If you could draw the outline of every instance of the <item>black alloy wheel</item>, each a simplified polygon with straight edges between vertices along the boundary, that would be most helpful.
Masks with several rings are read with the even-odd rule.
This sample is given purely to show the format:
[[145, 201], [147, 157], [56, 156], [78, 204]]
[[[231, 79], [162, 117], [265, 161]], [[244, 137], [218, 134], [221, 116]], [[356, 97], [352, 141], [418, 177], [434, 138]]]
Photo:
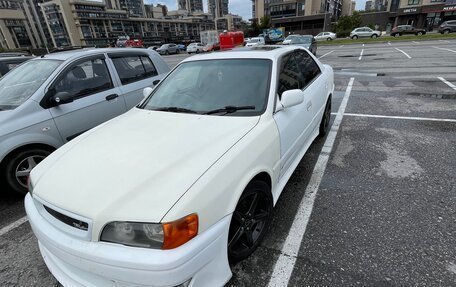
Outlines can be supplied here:
[[228, 256], [230, 263], [235, 263], [244, 259], [251, 255], [258, 246], [267, 231], [273, 206], [273, 201], [269, 186], [262, 181], [256, 180], [248, 184], [239, 201], [233, 214], [230, 225], [228, 239]]
[[17, 153], [8, 158], [5, 167], [5, 174], [6, 182], [10, 190], [15, 192], [21, 194], [25, 195], [28, 191], [27, 183], [28, 177], [32, 169], [46, 157], [51, 153], [50, 151], [41, 149], [32, 149], [23, 151]]
[[329, 129], [330, 120], [331, 116], [331, 96], [329, 96], [322, 119], [320, 125], [319, 133], [319, 137], [324, 137], [327, 133]]

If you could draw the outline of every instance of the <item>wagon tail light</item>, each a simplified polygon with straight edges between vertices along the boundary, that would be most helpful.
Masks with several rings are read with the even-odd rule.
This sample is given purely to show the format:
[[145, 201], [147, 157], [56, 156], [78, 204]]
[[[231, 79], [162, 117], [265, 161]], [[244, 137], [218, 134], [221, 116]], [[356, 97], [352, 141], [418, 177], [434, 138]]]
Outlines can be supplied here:
[[109, 223], [104, 227], [100, 237], [100, 241], [122, 244], [129, 246], [157, 249], [171, 249], [176, 248], [184, 244], [193, 238], [198, 234], [198, 218], [197, 214], [191, 214], [189, 215], [174, 221], [165, 223], [153, 223], [131, 222], [126, 222], [118, 221]]

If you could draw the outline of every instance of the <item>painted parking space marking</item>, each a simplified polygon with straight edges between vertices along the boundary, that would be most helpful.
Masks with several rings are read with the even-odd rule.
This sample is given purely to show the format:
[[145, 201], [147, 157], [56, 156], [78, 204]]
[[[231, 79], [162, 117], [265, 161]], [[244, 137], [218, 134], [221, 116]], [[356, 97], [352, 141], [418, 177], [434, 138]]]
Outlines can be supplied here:
[[377, 118], [390, 119], [410, 120], [421, 121], [425, 121], [446, 122], [452, 122], [456, 123], [456, 119], [435, 118], [421, 117], [415, 117], [399, 116], [379, 115], [368, 114], [348, 113], [343, 114], [346, 116], [357, 117]]
[[442, 77], [437, 77], [437, 78], [453, 89], [456, 91], [456, 85], [453, 84]]
[[325, 54], [319, 57], [319, 59], [320, 59], [332, 53], [333, 52], [335, 51], [333, 50], [329, 52], [328, 52]]
[[444, 40], [439, 40], [440, 42], [451, 43], [450, 41]]
[[391, 46], [391, 42], [388, 42], [388, 45]]
[[298, 254], [312, 211], [317, 192], [318, 190], [328, 162], [330, 154], [334, 145], [335, 139], [342, 121], [344, 114], [350, 95], [353, 86], [354, 78], [351, 77], [347, 87], [336, 117], [319, 156], [310, 180], [306, 188], [304, 195], [290, 229], [282, 249], [281, 254], [275, 264], [272, 276], [269, 282], [268, 286], [273, 287], [280, 287], [287, 286], [296, 262]]
[[411, 41], [416, 44], [420, 44], [420, 42], [415, 41]]
[[407, 53], [400, 49], [396, 48], [395, 47], [396, 50], [404, 54], [407, 58], [411, 59], [412, 57], [407, 54]]
[[0, 229], [0, 236], [2, 236], [12, 230], [20, 226], [24, 223], [28, 221], [27, 217], [25, 216], [8, 225]]
[[441, 50], [448, 51], [455, 53], [456, 53], [456, 50], [454, 50], [446, 48], [442, 48], [434, 46], [431, 47], [433, 48]]
[[345, 47], [344, 46], [344, 45], [340, 45], [339, 48]]
[[364, 52], [364, 49], [362, 49], [359, 57], [358, 60], [361, 60]]

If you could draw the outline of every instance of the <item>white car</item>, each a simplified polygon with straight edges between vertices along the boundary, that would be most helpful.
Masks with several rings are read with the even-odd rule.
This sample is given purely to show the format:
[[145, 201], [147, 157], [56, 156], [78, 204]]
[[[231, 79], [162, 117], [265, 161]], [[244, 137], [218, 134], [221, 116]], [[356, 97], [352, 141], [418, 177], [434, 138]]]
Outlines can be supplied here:
[[293, 39], [298, 39], [302, 36], [299, 34], [294, 34], [287, 36], [283, 42], [281, 43], [284, 45], [289, 45]]
[[265, 41], [263, 37], [254, 37], [252, 38], [251, 38], [247, 41], [245, 46], [248, 47], [253, 47], [259, 45], [264, 45], [265, 43]]
[[204, 52], [204, 45], [201, 43], [192, 43], [188, 45], [186, 50], [188, 54], [194, 53], [198, 54], [199, 53]]
[[316, 137], [327, 133], [331, 112], [331, 96], [334, 90], [333, 68], [323, 64], [303, 47], [262, 46], [252, 51], [231, 51], [201, 55], [188, 58], [175, 67], [138, 106], [126, 113], [79, 136], [50, 155], [32, 170], [29, 180], [29, 192], [25, 199], [26, 211], [44, 260], [52, 273], [64, 286], [223, 286], [232, 276], [229, 263], [245, 259], [256, 249], [266, 232], [273, 207], [290, 177], [303, 156]]
[[318, 41], [329, 41], [334, 40], [338, 37], [337, 36], [335, 33], [329, 32], [322, 32], [315, 36], [315, 39]]

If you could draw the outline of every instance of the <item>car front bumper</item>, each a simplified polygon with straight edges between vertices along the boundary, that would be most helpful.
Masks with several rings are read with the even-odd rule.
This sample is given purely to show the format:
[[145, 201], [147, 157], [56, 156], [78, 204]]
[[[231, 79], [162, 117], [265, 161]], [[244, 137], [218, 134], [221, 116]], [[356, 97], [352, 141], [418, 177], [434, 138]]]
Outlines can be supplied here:
[[231, 216], [227, 216], [207, 230], [185, 244], [175, 249], [169, 250], [159, 250], [143, 248], [130, 247], [118, 244], [86, 241], [69, 235], [53, 225], [41, 214], [40, 203], [27, 194], [25, 201], [25, 208], [32, 228], [38, 240], [41, 253], [47, 266], [56, 279], [65, 286], [95, 286], [99, 287], [110, 286], [126, 287], [133, 286], [178, 286], [183, 283], [190, 281], [189, 286], [223, 286], [230, 278], [232, 274], [227, 260], [227, 242], [230, 220]]

